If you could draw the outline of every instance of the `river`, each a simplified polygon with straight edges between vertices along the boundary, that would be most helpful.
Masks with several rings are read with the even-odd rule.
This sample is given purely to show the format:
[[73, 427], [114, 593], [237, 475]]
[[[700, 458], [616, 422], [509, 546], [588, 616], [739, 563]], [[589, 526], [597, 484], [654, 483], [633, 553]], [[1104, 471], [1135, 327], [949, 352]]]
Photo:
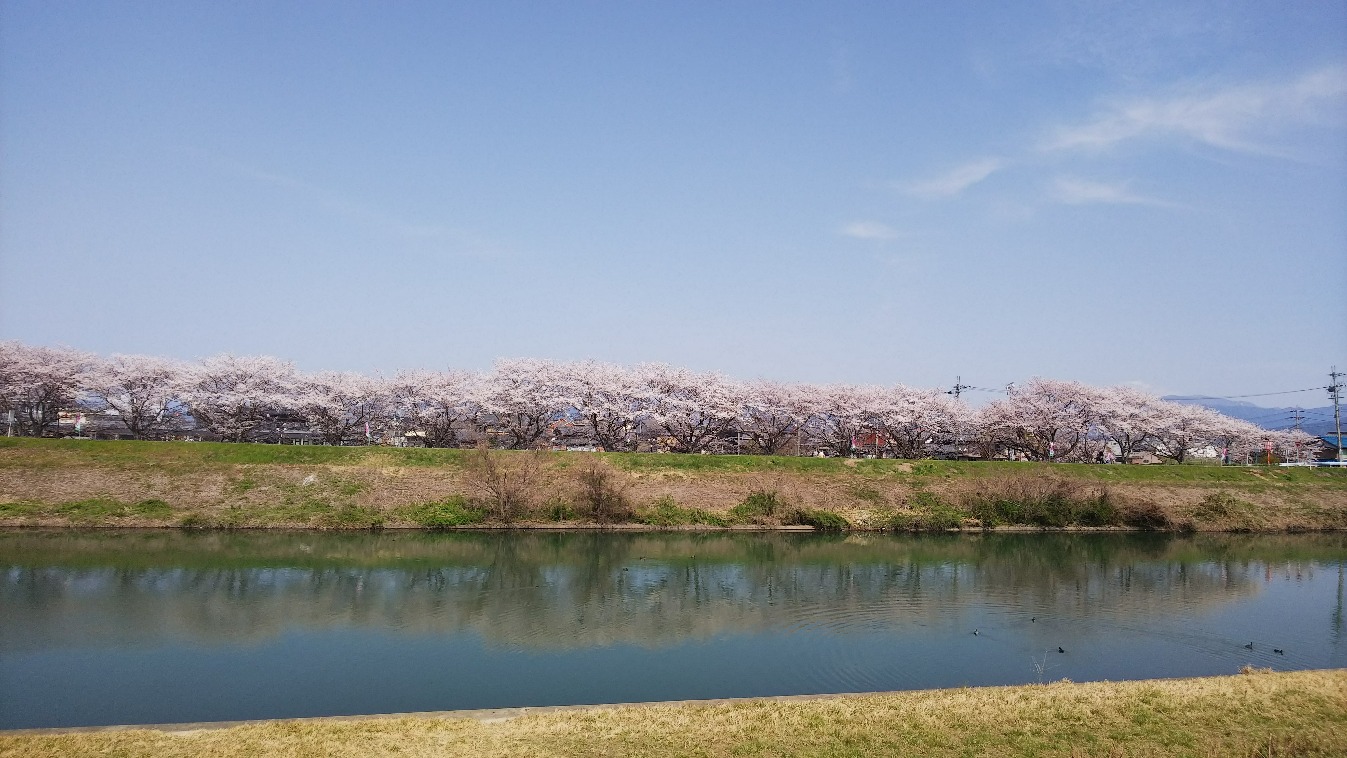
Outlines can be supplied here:
[[199, 532], [168, 530], [0, 530], [0, 728], [155, 723], [1014, 684], [1067, 678], [1076, 681], [1233, 674], [1246, 665], [1283, 670], [1347, 666], [1342, 614], [1347, 535], [985, 534], [981, 535], [527, 532]]

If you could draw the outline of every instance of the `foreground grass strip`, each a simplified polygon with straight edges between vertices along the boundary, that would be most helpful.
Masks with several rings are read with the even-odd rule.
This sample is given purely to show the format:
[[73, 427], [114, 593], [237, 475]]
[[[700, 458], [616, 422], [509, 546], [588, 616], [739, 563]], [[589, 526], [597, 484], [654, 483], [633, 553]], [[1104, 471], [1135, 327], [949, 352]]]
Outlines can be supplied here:
[[326, 756], [600, 756], [605, 755], [684, 756], [1338, 756], [1347, 754], [1347, 670], [1252, 674], [1214, 678], [945, 690], [789, 701], [775, 700], [578, 710], [536, 714], [494, 723], [452, 718], [402, 718], [343, 721], [288, 721], [181, 733], [135, 730], [49, 735], [0, 734], [0, 756], [249, 756], [253, 755]]

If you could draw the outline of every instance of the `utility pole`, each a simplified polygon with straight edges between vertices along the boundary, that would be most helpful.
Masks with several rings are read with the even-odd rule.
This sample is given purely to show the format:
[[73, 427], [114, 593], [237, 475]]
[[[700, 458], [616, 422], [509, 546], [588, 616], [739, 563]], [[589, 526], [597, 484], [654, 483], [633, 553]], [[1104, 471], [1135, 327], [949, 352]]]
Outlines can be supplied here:
[[971, 389], [971, 385], [962, 385], [961, 380], [961, 376], [956, 376], [956, 383], [951, 390], [946, 392], [946, 394], [951, 394], [958, 400], [963, 389]]
[[1342, 386], [1337, 380], [1344, 374], [1336, 371], [1336, 366], [1332, 366], [1330, 371], [1331, 383], [1328, 390], [1334, 406], [1334, 417], [1337, 442], [1337, 460], [1340, 466], [1344, 459], [1342, 445], [1342, 435], [1339, 406]]
[[1292, 409], [1291, 410], [1291, 415], [1289, 419], [1292, 422], [1294, 431], [1301, 431], [1304, 417], [1302, 408], [1297, 407]]

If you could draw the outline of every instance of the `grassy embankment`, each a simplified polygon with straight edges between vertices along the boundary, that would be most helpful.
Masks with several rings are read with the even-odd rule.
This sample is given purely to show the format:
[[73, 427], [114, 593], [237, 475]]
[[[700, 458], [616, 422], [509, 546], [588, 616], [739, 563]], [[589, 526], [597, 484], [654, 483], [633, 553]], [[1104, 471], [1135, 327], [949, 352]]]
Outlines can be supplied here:
[[1131, 682], [1040, 685], [877, 694], [802, 700], [769, 700], [552, 711], [503, 720], [426, 717], [275, 722], [180, 732], [122, 730], [49, 735], [0, 733], [0, 756], [60, 756], [93, 755], [158, 756], [346, 755], [567, 756], [633, 755], [646, 756], [1198, 756], [1207, 757], [1338, 756], [1347, 754], [1347, 670], [1281, 673], [1253, 672], [1228, 677]]
[[1018, 526], [1266, 531], [1347, 528], [1347, 470], [1186, 465], [1147, 466], [826, 459], [792, 457], [493, 452], [488, 462], [477, 451], [198, 443], [112, 442], [0, 438], [0, 525], [371, 528], [380, 526], [441, 528], [509, 523], [534, 525], [635, 524], [658, 527], [799, 526], [821, 528], [924, 530]]

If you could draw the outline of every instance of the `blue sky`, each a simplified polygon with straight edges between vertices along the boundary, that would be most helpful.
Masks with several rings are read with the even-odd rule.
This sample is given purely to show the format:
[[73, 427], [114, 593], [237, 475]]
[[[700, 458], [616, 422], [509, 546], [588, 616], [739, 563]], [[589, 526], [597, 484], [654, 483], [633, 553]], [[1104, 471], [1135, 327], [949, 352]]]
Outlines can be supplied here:
[[274, 3], [75, 3], [2, 0], [0, 14], [0, 336], [37, 343], [191, 358], [221, 352], [277, 354], [307, 369], [483, 368], [502, 356], [666, 362], [748, 378], [824, 381], [996, 386], [1033, 375], [1139, 385], [1161, 393], [1243, 394], [1323, 385], [1331, 362], [1347, 368], [1347, 4], [1339, 3]]

